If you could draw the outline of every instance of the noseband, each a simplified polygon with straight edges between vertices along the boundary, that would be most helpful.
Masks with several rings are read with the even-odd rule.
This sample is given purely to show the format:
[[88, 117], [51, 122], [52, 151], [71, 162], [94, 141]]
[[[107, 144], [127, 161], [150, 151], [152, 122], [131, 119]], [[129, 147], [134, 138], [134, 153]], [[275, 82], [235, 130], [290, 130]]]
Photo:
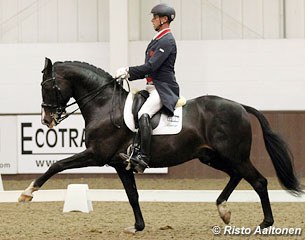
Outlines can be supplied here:
[[[106, 83], [102, 86], [101, 87], [90, 92], [70, 104], [61, 105], [62, 102], [64, 102], [64, 98], [61, 92], [61, 90], [57, 83], [57, 78], [61, 79], [65, 79], [63, 77], [55, 73], [55, 67], [53, 64], [52, 69], [52, 77], [47, 79], [41, 83], [42, 88], [47, 82], [52, 82], [53, 86], [52, 88], [55, 90], [56, 104], [48, 103], [43, 102], [41, 105], [43, 108], [48, 108], [55, 109], [55, 114], [51, 112], [51, 116], [57, 125], [62, 121], [78, 110], [86, 105], [92, 100], [96, 97], [109, 85], [116, 81], [116, 79], [113, 79], [113, 80]], [[70, 113], [66, 114], [66, 108], [78, 103], [79, 107], [78, 108], [74, 110]], [[81, 105], [80, 102], [86, 99]]]

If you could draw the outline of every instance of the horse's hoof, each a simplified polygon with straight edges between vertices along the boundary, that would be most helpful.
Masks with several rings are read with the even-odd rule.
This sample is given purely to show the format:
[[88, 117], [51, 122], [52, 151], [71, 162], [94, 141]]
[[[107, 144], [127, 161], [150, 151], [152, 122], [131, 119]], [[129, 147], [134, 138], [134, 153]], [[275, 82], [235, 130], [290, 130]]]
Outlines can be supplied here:
[[272, 220], [268, 221], [264, 221], [258, 226], [262, 229], [267, 228], [273, 225], [274, 221]]
[[19, 198], [18, 197], [18, 202], [30, 202], [33, 198], [33, 196], [25, 195], [26, 194], [21, 194]]
[[222, 217], [221, 215], [221, 217], [223, 221], [225, 224], [229, 224], [230, 223], [231, 215], [231, 211], [226, 212]]
[[221, 218], [225, 224], [229, 224], [230, 222], [231, 217], [231, 213], [230, 209], [226, 206], [226, 201], [223, 202], [217, 206], [219, 214]]
[[135, 234], [137, 231], [134, 226], [129, 227], [125, 228], [123, 232], [129, 234]]

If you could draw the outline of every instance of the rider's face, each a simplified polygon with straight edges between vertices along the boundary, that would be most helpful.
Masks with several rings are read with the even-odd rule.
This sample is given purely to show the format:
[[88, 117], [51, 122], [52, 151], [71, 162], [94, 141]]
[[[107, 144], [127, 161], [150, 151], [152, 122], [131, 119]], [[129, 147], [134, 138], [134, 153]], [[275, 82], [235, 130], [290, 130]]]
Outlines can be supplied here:
[[155, 30], [159, 31], [160, 25], [167, 22], [167, 17], [165, 16], [161, 17], [157, 15], [153, 15], [152, 19], [151, 21]]
[[153, 23], [153, 27], [156, 31], [156, 28], [158, 28], [160, 24], [160, 17], [157, 15], [153, 15], [152, 20], [151, 18], [152, 25]]

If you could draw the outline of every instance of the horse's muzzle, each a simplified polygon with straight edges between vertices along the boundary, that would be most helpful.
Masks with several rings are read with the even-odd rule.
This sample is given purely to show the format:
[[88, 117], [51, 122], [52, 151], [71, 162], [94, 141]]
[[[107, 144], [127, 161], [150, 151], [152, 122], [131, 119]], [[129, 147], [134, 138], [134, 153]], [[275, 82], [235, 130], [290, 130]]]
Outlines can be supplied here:
[[50, 112], [47, 112], [43, 109], [45, 108], [42, 108], [41, 115], [41, 122], [42, 124], [47, 126], [48, 128], [52, 128], [56, 125], [56, 121], [54, 117], [57, 117], [53, 115], [55, 114], [51, 114]]

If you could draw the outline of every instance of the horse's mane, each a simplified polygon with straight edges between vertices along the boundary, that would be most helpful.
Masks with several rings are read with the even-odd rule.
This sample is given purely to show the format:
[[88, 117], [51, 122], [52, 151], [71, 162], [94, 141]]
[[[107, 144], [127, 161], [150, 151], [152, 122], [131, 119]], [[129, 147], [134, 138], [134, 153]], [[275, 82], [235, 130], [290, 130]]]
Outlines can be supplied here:
[[100, 76], [109, 79], [113, 79], [113, 78], [109, 73], [104, 70], [93, 65], [85, 62], [75, 61], [66, 61], [62, 62], [56, 62], [55, 65], [56, 63], [69, 64], [74, 65], [90, 70]]

